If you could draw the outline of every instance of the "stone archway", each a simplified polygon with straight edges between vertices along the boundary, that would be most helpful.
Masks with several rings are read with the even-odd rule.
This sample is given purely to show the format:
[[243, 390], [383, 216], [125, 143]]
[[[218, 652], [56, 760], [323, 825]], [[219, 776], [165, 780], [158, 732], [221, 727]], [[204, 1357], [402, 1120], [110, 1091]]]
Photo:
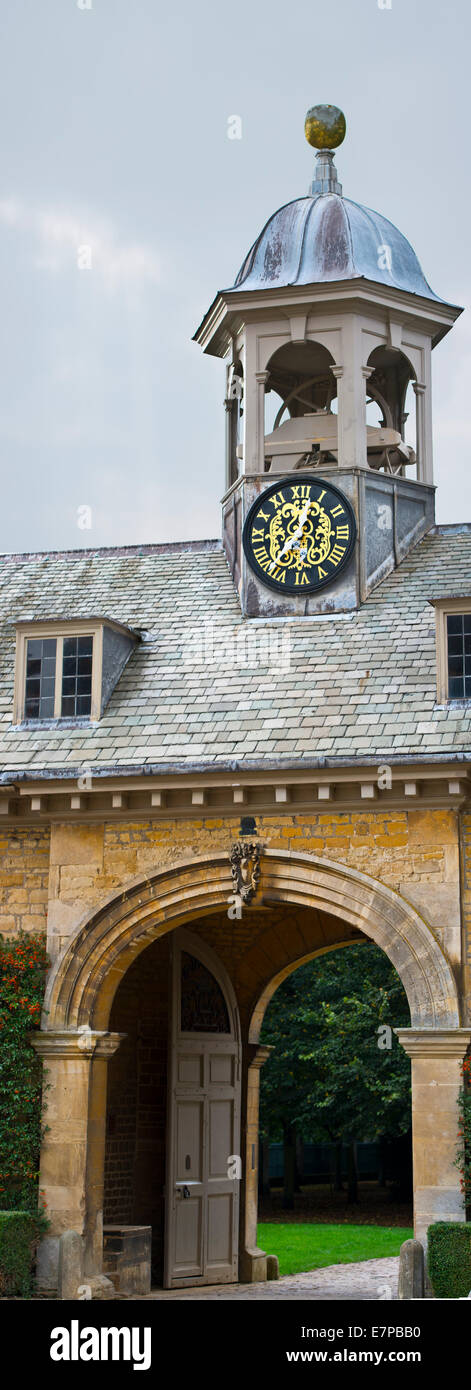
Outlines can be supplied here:
[[[85, 1269], [90, 1274], [100, 1269], [102, 1242], [102, 1212], [104, 1133], [107, 1059], [119, 1045], [120, 1037], [108, 1031], [111, 1007], [118, 985], [133, 961], [153, 941], [177, 927], [226, 910], [232, 887], [229, 855], [219, 853], [167, 867], [131, 883], [83, 920], [50, 974], [45, 1004], [44, 1029], [35, 1042], [49, 1069], [49, 1097], [53, 1122], [43, 1144], [41, 1182], [48, 1191], [53, 1234], [43, 1243], [41, 1283], [54, 1288], [59, 1232], [72, 1228], [84, 1235]], [[458, 991], [451, 966], [435, 933], [413, 907], [384, 884], [357, 870], [308, 854], [265, 849], [256, 906], [265, 909], [289, 905], [323, 912], [370, 938], [386, 952], [403, 982], [411, 1012], [411, 1029], [401, 1031], [401, 1041], [411, 1054], [418, 1079], [415, 1104], [418, 1118], [417, 1182], [421, 1192], [417, 1227], [421, 1231], [444, 1210], [459, 1218], [459, 1178], [453, 1165], [459, 1066], [471, 1033], [460, 1028]], [[280, 981], [279, 973], [268, 979], [255, 1009], [247, 1042], [249, 1066], [247, 1104], [253, 1130], [256, 1123], [256, 1093], [264, 1049], [257, 1047], [258, 1028], [268, 999]], [[263, 1268], [252, 1232], [254, 1208], [249, 1206], [253, 1182], [248, 1177], [244, 1253], [242, 1278], [260, 1278]], [[433, 1146], [435, 1158], [423, 1164], [423, 1124], [431, 1110], [445, 1137]], [[252, 1151], [254, 1140], [247, 1117], [247, 1153]]]
[[[219, 854], [185, 861], [128, 884], [123, 892], [104, 903], [96, 913], [88, 914], [50, 974], [45, 1001], [45, 1028], [71, 1030], [83, 1026], [106, 1031], [114, 991], [130, 963], [157, 936], [226, 905], [232, 890], [229, 856]], [[267, 905], [286, 904], [315, 907], [346, 921], [376, 942], [384, 950], [399, 973], [409, 1001], [413, 1028], [455, 1028], [459, 1026], [458, 992], [452, 969], [433, 929], [406, 900], [380, 882], [347, 866], [307, 854], [267, 849], [263, 852], [258, 902]]]

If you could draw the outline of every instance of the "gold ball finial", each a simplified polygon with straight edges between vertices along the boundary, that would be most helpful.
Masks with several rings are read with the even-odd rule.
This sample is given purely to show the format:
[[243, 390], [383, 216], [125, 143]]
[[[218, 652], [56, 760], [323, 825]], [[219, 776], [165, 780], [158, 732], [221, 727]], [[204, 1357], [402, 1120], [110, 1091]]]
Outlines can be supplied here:
[[307, 141], [314, 149], [335, 149], [343, 142], [346, 132], [346, 119], [341, 109], [333, 105], [320, 104], [309, 109], [306, 114], [304, 130]]

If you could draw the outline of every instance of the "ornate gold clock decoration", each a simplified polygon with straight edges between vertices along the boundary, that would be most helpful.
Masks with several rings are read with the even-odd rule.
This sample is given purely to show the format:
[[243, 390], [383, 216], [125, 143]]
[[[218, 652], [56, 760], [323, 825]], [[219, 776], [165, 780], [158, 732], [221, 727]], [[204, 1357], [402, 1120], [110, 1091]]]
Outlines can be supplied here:
[[345, 567], [351, 557], [356, 537], [356, 522], [350, 502], [335, 486], [321, 478], [296, 474], [294, 478], [281, 480], [264, 491], [251, 507], [244, 526], [243, 537], [244, 552], [251, 567], [265, 585], [282, 592], [314, 593], [332, 582]]

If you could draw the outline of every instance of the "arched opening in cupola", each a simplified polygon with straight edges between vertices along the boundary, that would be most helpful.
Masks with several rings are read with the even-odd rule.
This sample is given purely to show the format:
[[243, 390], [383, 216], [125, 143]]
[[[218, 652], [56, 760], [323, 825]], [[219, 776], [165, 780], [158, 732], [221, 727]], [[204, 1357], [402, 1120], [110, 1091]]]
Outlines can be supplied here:
[[[417, 475], [416, 459], [417, 455], [416, 420], [414, 384], [417, 377], [411, 363], [405, 354], [399, 349], [384, 345], [374, 349], [367, 360], [370, 373], [366, 381], [366, 415], [369, 432], [367, 442], [368, 464], [373, 468], [414, 479]], [[371, 435], [371, 427], [379, 428], [383, 437], [374, 441]]]
[[[331, 441], [337, 447], [337, 417], [333, 407], [337, 394], [337, 382], [331, 368], [335, 365], [333, 356], [322, 343], [310, 340], [286, 344], [276, 350], [267, 365], [267, 380], [265, 386], [265, 471], [275, 471], [279, 459], [283, 468], [298, 468], [309, 459], [310, 467], [322, 456], [327, 461], [334, 459], [328, 446]], [[313, 432], [320, 440], [310, 439]]]

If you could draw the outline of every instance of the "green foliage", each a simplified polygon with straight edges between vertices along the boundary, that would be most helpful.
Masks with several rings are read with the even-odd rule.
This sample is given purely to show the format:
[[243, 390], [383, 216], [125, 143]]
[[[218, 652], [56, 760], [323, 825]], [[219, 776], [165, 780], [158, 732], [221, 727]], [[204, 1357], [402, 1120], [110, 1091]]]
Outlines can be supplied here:
[[0, 1206], [5, 1210], [37, 1212], [38, 1200], [38, 1169], [42, 1119], [41, 1096], [41, 1062], [31, 1046], [30, 1037], [32, 1029], [39, 1027], [47, 963], [44, 937], [24, 934], [14, 939], [0, 939]]
[[455, 1162], [460, 1172], [460, 1185], [463, 1195], [467, 1213], [471, 1214], [471, 1058], [466, 1058], [462, 1066], [463, 1084], [459, 1093], [459, 1142], [457, 1156]]
[[341, 1224], [289, 1223], [263, 1223], [258, 1226], [258, 1245], [268, 1254], [276, 1254], [279, 1259], [281, 1276], [339, 1264], [398, 1255], [402, 1242], [412, 1236], [412, 1230], [404, 1228]]
[[31, 1294], [32, 1286], [32, 1267], [35, 1250], [44, 1222], [42, 1218], [25, 1211], [0, 1211], [0, 1296], [5, 1297], [17, 1295], [24, 1298]]
[[[261, 1101], [261, 1132], [280, 1139], [289, 1124], [306, 1140], [317, 1142], [347, 1142], [352, 1138], [373, 1140], [380, 1136], [394, 1138], [410, 1129], [410, 1062], [391, 1029], [410, 1024], [408, 1004], [400, 979], [385, 954], [370, 942], [326, 954], [299, 968], [282, 984], [269, 1004], [262, 1031], [262, 1041], [275, 1047], [262, 1072]], [[392, 1031], [378, 1036], [378, 1029], [384, 1025]], [[379, 1046], [383, 1039], [392, 1046]]]
[[471, 1288], [471, 1223], [445, 1222], [437, 1222], [428, 1227], [428, 1268], [434, 1294], [436, 1298], [467, 1298]]

